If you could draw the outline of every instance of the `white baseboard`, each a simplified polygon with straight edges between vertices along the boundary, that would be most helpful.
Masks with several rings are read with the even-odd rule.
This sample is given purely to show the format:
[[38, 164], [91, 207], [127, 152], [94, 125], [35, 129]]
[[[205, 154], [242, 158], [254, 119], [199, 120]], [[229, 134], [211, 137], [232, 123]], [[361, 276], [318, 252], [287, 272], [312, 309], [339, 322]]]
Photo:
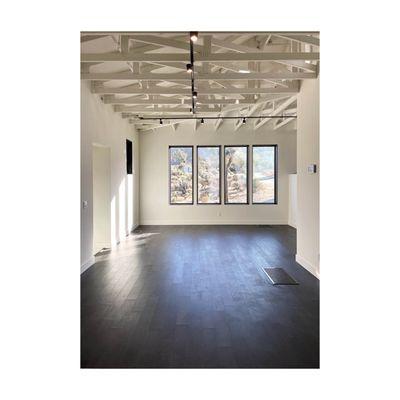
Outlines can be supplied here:
[[84, 272], [95, 263], [95, 258], [93, 255], [91, 258], [81, 265], [81, 275]]
[[296, 254], [295, 258], [296, 262], [306, 269], [309, 272], [319, 279], [320, 277], [318, 272], [318, 268], [306, 259], [301, 256], [297, 254]]
[[140, 225], [287, 225], [287, 220], [221, 220], [223, 221], [214, 219], [212, 220], [188, 220], [147, 220], [141, 221]]

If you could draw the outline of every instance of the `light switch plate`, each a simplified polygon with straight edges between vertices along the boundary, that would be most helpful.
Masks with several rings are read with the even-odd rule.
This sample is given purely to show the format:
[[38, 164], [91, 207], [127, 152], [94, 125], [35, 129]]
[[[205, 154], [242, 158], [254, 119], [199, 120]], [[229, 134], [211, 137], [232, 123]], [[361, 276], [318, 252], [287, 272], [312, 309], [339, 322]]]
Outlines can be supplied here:
[[317, 172], [317, 165], [315, 164], [309, 164], [308, 167], [308, 173], [313, 174]]
[[84, 200], [82, 204], [84, 210], [85, 209], [88, 207], [88, 201]]

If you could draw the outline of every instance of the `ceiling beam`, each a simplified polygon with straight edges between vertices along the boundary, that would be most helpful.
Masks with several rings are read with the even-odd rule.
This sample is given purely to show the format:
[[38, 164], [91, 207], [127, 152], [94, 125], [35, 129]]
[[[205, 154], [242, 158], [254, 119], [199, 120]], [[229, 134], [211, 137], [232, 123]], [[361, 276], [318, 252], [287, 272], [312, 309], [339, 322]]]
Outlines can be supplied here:
[[[96, 86], [92, 88], [92, 93], [103, 94], [135, 94], [139, 95], [146, 94], [162, 94], [166, 95], [173, 94], [191, 96], [191, 89], [173, 88], [167, 88], [158, 86], [142, 89], [130, 86], [116, 88], [100, 86]], [[197, 89], [198, 95], [217, 94], [221, 95], [230, 94], [268, 94], [297, 93], [299, 92], [299, 85], [293, 83], [288, 87], [256, 88], [239, 88], [233, 87], [221, 89], [205, 88], [198, 87]]]
[[[253, 115], [262, 107], [267, 103], [277, 100], [275, 99], [259, 99], [249, 110], [244, 117], [252, 116]], [[234, 129], [237, 130], [243, 125], [243, 119], [239, 119], [241, 120], [236, 121]]]
[[[311, 79], [316, 79], [316, 73], [302, 72], [294, 72], [288, 71], [286, 72], [264, 72], [242, 73], [237, 72], [217, 73], [195, 73], [195, 80], [288, 80]], [[112, 80], [175, 80], [190, 81], [191, 78], [189, 74], [185, 72], [181, 73], [133, 73], [130, 71], [125, 72], [109, 73], [81, 73], [81, 80], [101, 80], [105, 81]]]
[[138, 127], [138, 128], [141, 132], [165, 127], [183, 123], [190, 123], [191, 121], [190, 119], [186, 120], [175, 120], [177, 121], [171, 120], [167, 121], [163, 121], [163, 125], [155, 122], [144, 125], [142, 120], [135, 119], [131, 119], [130, 121], [129, 119], [129, 123], [137, 125], [143, 125]]
[[[109, 95], [105, 95], [102, 101], [106, 104], [126, 104], [149, 105], [155, 104], [162, 105], [173, 105], [171, 104], [179, 105], [183, 104], [187, 105], [191, 105], [191, 99], [174, 98], [164, 97], [159, 97], [151, 99], [145, 99], [139, 98], [135, 96], [122, 98], [115, 98], [115, 96]], [[199, 96], [196, 103], [207, 104], [225, 104], [234, 105], [238, 104], [235, 99], [210, 99]], [[248, 98], [242, 99], [244, 100], [239, 100], [239, 104], [254, 104], [256, 100]]]
[[[267, 52], [254, 52], [257, 49], [249, 48], [252, 52], [234, 53], [215, 53], [207, 55], [203, 54], [198, 54], [195, 59], [196, 62], [253, 61], [284, 61], [295, 60], [300, 61], [311, 60], [319, 60], [319, 53], [313, 52], [281, 52], [277, 53]], [[110, 53], [85, 53], [81, 54], [81, 62], [120, 62], [124, 61], [139, 62], [189, 62], [189, 54], [175, 53], [143, 53], [131, 52], [127, 53], [115, 52]]]
[[95, 40], [109, 36], [110, 35], [106, 35], [102, 34], [104, 35], [89, 35], [81, 36], [81, 43], [85, 43], [90, 41]]
[[[117, 112], [125, 112], [123, 113], [129, 112], [138, 114], [143, 113], [185, 113], [190, 114], [190, 108], [188, 107], [173, 108], [163, 107], [150, 108], [138, 107], [122, 106], [118, 105], [114, 107], [114, 111]], [[217, 113], [221, 111], [221, 108], [196, 107], [196, 111], [203, 113]]]
[[[249, 31], [234, 32], [228, 31], [202, 31], [199, 33], [201, 36], [205, 34], [230, 34], [234, 33], [237, 35], [247, 35], [251, 36], [269, 34], [280, 34], [287, 35], [285, 34], [298, 35], [307, 35], [318, 34], [320, 31]], [[81, 31], [81, 35], [127, 35], [131, 36], [137, 34], [142, 34], [138, 31]], [[151, 33], [154, 34], [161, 35], [167, 33], [170, 35], [181, 35], [189, 32], [177, 31], [167, 31], [169, 32], [161, 31], [156, 31]]]
[[320, 46], [320, 42], [319, 38], [313, 37], [314, 36], [302, 35], [292, 35], [288, 34], [284, 35], [278, 34], [274, 34], [274, 36], [289, 40], [295, 41], [300, 43], [307, 44], [315, 46]]
[[274, 125], [274, 130], [276, 130], [282, 127], [295, 120], [295, 118], [287, 118], [283, 119], [283, 120], [279, 122]]
[[[292, 104], [297, 100], [297, 95], [294, 95], [287, 100], [280, 104], [269, 116], [275, 116], [280, 114]], [[273, 119], [265, 118], [259, 121], [254, 127], [255, 131], [256, 130]]]
[[[129, 38], [133, 40], [149, 44], [153, 44], [167, 47], [171, 47], [185, 50], [189, 51], [189, 46], [190, 46], [189, 42], [185, 42], [173, 39], [160, 36], [146, 35], [131, 35]], [[203, 45], [194, 44], [194, 50], [197, 52], [203, 52]], [[189, 40], [189, 33], [188, 38]]]
[[[221, 125], [222, 125], [223, 121], [223, 119], [216, 119], [215, 123], [214, 124], [214, 129], [216, 132]], [[222, 113], [217, 116], [221, 116], [223, 115]]]
[[[272, 53], [266, 53], [259, 49], [247, 46], [234, 44], [226, 41], [218, 40], [213, 40], [213, 44], [225, 49], [229, 50], [236, 51], [243, 54], [249, 53], [264, 54], [274, 54]], [[316, 73], [316, 67], [311, 64], [305, 63], [306, 60], [294, 59], [290, 59], [280, 60], [274, 59], [276, 60], [267, 60], [272, 61], [289, 66], [293, 66], [299, 68], [312, 72]], [[297, 53], [287, 53], [290, 54], [299, 54]], [[316, 54], [320, 53], [313, 53]]]

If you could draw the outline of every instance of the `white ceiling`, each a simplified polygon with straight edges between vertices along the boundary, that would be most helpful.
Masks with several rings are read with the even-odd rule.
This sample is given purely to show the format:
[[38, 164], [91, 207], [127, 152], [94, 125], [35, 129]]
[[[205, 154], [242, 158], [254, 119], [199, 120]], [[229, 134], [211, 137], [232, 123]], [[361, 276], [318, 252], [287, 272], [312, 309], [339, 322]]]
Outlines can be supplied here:
[[[194, 44], [194, 67], [195, 89], [198, 94], [195, 117], [281, 115], [296, 115], [296, 97], [301, 79], [316, 79], [319, 69], [319, 33], [313, 32], [198, 32], [198, 39]], [[139, 131], [161, 128], [168, 125], [176, 126], [184, 122], [173, 117], [193, 117], [191, 111], [191, 80], [185, 66], [190, 62], [189, 32], [81, 32], [81, 79], [91, 81], [93, 94], [100, 95], [104, 103], [113, 105], [115, 111], [135, 125]], [[268, 122], [276, 129], [295, 122], [294, 118], [276, 119], [252, 119], [255, 130]], [[140, 117], [159, 117], [170, 118], [161, 125], [156, 120], [141, 120]], [[216, 130], [224, 121], [216, 118], [213, 122]], [[240, 129], [243, 121], [238, 118], [234, 129]]]

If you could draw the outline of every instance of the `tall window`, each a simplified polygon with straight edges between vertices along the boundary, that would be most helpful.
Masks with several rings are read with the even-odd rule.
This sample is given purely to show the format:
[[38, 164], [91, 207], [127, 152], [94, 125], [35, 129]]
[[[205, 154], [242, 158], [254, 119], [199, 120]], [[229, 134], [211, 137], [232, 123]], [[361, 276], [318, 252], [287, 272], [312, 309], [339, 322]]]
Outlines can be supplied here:
[[253, 167], [252, 171], [253, 193], [252, 200], [254, 204], [277, 204], [277, 178], [276, 161], [277, 145], [258, 145], [253, 147]]
[[197, 204], [221, 204], [220, 191], [220, 146], [197, 146]]
[[126, 139], [126, 159], [127, 173], [128, 175], [133, 173], [133, 167], [132, 163], [133, 159], [133, 152], [132, 141]]
[[193, 146], [170, 146], [169, 150], [170, 194], [170, 204], [193, 204]]
[[225, 204], [248, 204], [248, 146], [227, 146], [224, 148], [225, 170]]

